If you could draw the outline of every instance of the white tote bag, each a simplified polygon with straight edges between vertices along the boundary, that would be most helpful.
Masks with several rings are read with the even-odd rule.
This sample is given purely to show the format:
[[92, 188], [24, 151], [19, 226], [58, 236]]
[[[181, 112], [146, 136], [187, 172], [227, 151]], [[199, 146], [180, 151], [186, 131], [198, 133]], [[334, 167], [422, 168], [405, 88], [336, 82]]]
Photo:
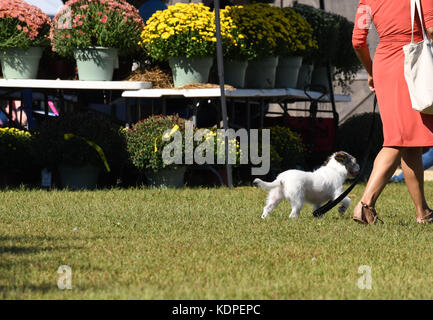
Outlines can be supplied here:
[[[404, 69], [405, 78], [408, 86], [413, 109], [428, 114], [433, 114], [433, 53], [432, 44], [424, 29], [423, 20], [421, 13], [421, 7], [420, 0], [411, 0], [412, 41], [407, 45], [403, 46], [405, 56]], [[417, 43], [414, 42], [414, 24], [416, 11], [417, 11], [421, 22], [424, 41]]]

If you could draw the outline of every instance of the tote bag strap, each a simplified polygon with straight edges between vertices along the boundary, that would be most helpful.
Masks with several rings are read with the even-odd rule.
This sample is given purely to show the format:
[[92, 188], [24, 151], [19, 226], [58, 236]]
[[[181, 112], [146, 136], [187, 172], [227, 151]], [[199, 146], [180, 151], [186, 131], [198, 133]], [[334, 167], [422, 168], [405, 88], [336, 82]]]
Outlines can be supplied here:
[[422, 29], [423, 36], [424, 40], [429, 40], [429, 37], [428, 37], [424, 28], [424, 24], [423, 19], [421, 12], [421, 5], [420, 0], [411, 0], [411, 18], [412, 30], [412, 34], [411, 43], [414, 43], [414, 32], [415, 12], [416, 10], [418, 13]]

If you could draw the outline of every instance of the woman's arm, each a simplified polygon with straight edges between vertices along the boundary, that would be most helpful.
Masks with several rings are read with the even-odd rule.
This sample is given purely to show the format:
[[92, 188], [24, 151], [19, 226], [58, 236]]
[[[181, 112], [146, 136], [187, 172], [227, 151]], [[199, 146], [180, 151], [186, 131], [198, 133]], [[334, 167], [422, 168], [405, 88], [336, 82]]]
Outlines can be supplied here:
[[[374, 86], [372, 68], [372, 62], [370, 54], [368, 47], [363, 47], [361, 48], [354, 48], [355, 53], [363, 65], [366, 70], [368, 74], [368, 84], [369, 88], [371, 91], [375, 91]], [[432, 31], [433, 33], [433, 29], [432, 27]]]
[[[369, 88], [371, 91], [375, 91], [374, 86], [372, 70], [372, 62], [370, 54], [368, 47], [364, 47], [360, 48], [354, 48], [354, 50], [358, 58], [361, 62], [366, 70], [368, 74], [368, 82]], [[430, 38], [433, 42], [433, 27], [429, 27], [428, 29], [427, 27], [427, 33]]]
[[354, 50], [358, 58], [361, 62], [365, 68], [368, 74], [368, 85], [371, 91], [374, 91], [374, 87], [372, 69], [372, 62], [370, 54], [367, 43], [367, 38], [372, 22], [371, 12], [371, 8], [368, 4], [368, 0], [360, 0], [357, 8], [353, 32], [352, 37], [352, 42]]

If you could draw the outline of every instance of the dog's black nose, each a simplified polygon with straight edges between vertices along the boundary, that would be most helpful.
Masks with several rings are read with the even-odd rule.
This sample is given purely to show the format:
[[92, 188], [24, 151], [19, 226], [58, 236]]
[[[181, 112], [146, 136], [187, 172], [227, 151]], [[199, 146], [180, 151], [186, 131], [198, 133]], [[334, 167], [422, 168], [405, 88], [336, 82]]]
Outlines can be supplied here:
[[358, 175], [360, 172], [359, 168], [358, 170], [353, 170], [348, 172], [354, 177], [358, 176]]

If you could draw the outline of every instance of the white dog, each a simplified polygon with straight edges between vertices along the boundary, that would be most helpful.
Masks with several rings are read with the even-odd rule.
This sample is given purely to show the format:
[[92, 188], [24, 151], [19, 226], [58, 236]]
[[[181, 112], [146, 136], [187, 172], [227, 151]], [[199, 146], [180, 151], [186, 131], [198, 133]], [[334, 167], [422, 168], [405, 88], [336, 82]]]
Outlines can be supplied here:
[[[270, 190], [267, 199], [266, 205], [263, 210], [262, 219], [266, 218], [279, 203], [284, 198], [290, 201], [292, 209], [289, 218], [297, 218], [305, 200], [314, 205], [314, 210], [320, 207], [320, 205], [330, 200], [336, 199], [343, 191], [343, 185], [348, 175], [354, 177], [359, 174], [359, 166], [354, 157], [345, 152], [339, 151], [330, 156], [323, 166], [313, 172], [307, 172], [299, 170], [290, 170], [280, 173], [274, 181], [269, 183], [257, 178], [253, 182], [261, 188]], [[352, 201], [347, 197], [342, 200], [338, 210], [341, 216], [347, 209]]]

